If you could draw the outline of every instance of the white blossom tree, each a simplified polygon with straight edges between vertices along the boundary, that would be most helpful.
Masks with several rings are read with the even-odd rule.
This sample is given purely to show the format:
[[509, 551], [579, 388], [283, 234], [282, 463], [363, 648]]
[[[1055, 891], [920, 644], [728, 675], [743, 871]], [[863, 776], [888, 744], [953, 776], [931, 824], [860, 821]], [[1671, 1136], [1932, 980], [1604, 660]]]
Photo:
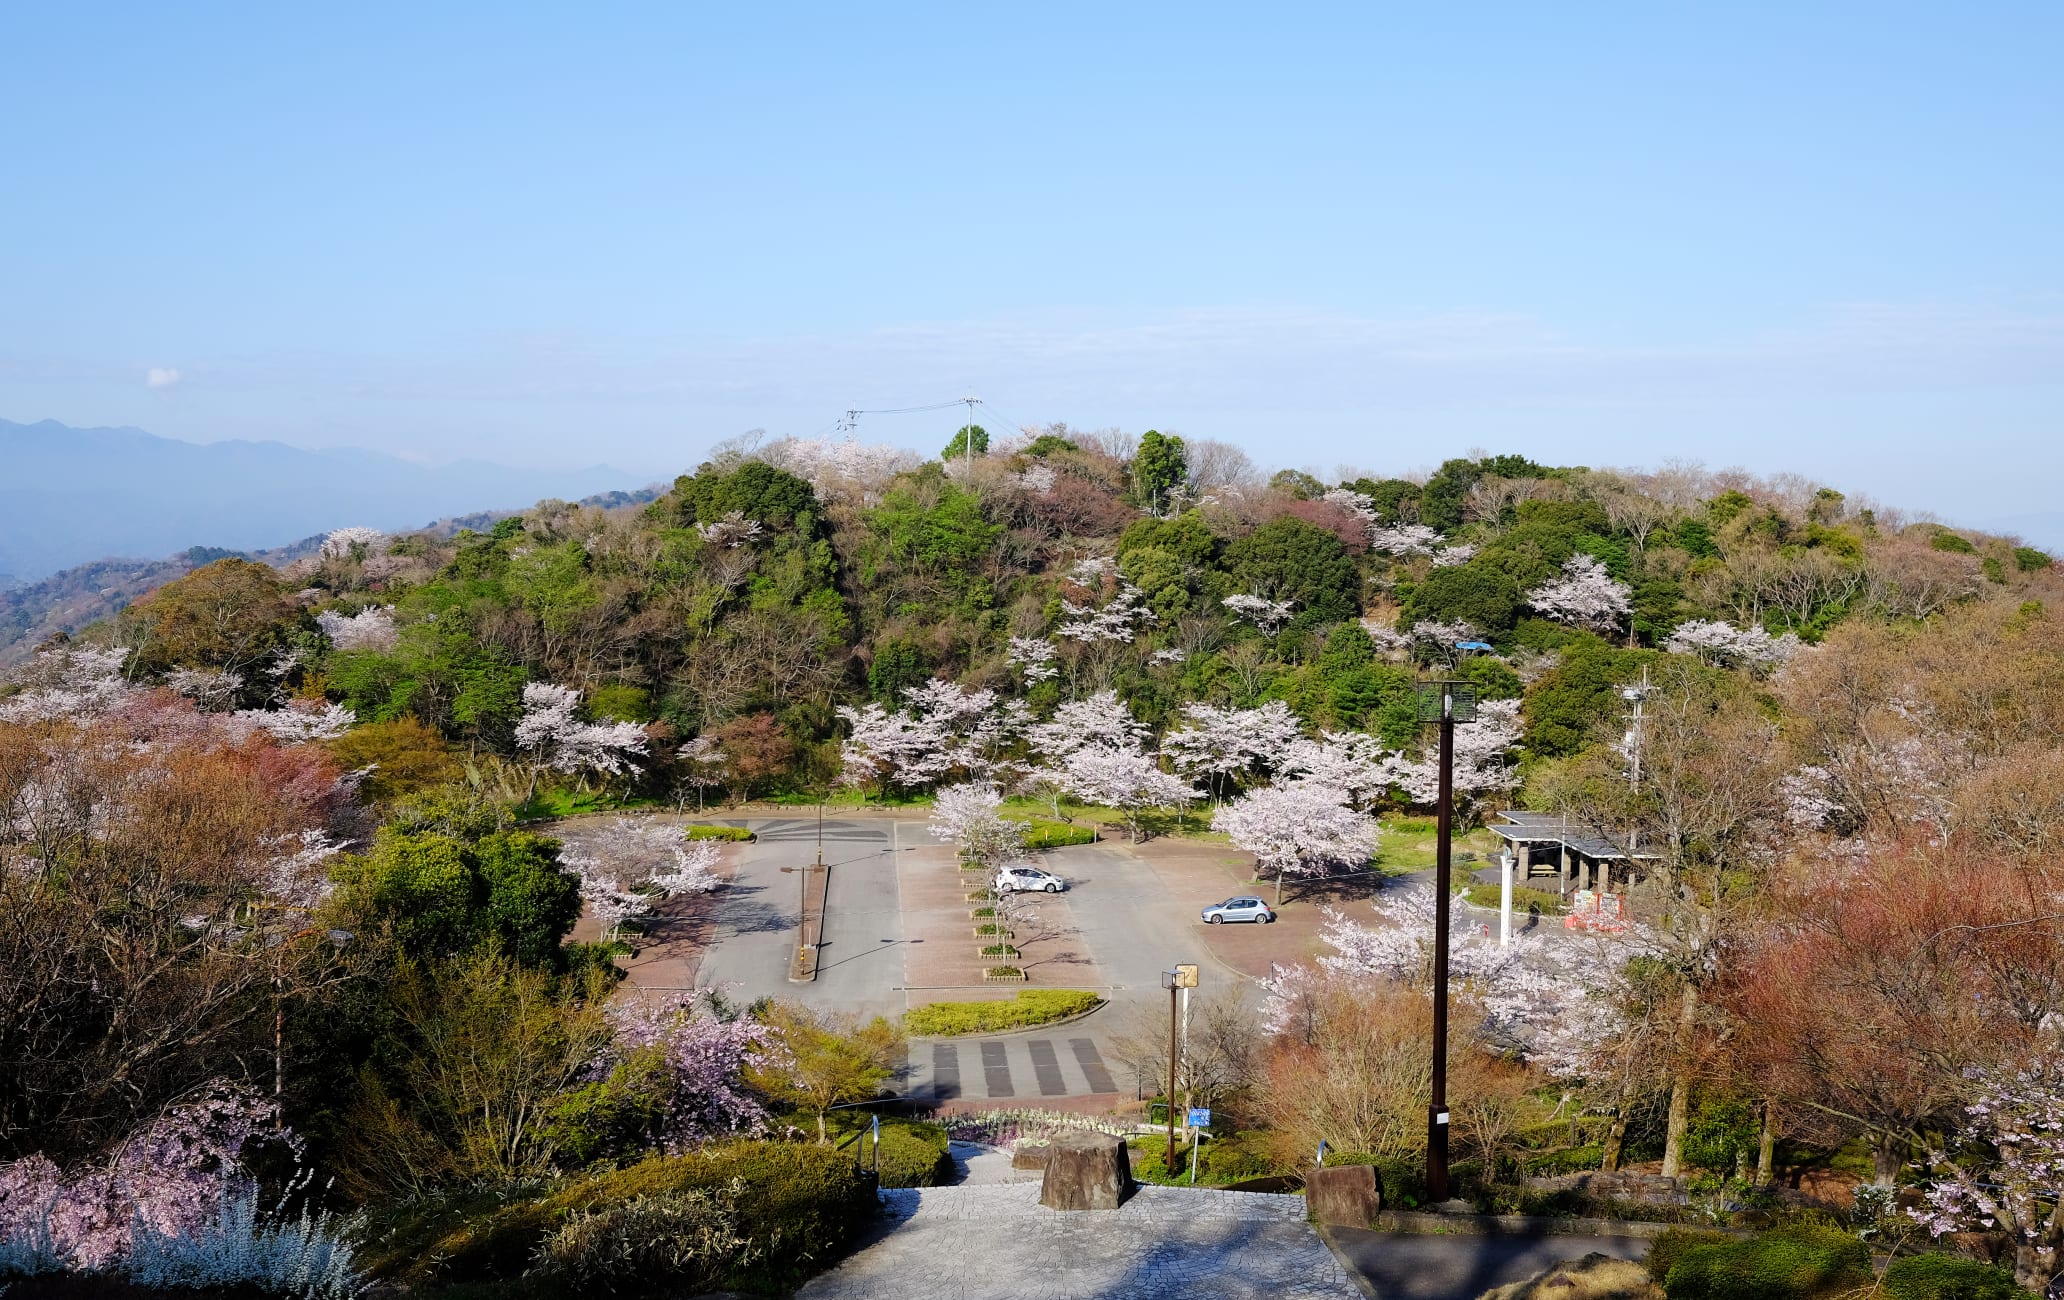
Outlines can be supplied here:
[[906, 708], [893, 713], [878, 704], [839, 707], [837, 714], [849, 724], [849, 734], [842, 748], [843, 781], [856, 784], [870, 779], [908, 790], [924, 789], [958, 770], [986, 780], [1015, 774], [1023, 767], [1004, 755], [1004, 750], [1031, 725], [1031, 716], [1023, 700], [1004, 700], [992, 689], [971, 690], [936, 678], [908, 692]]
[[295, 744], [334, 739], [343, 735], [357, 721], [354, 712], [341, 704], [296, 700], [277, 710], [240, 710], [233, 716], [239, 723], [264, 730], [283, 742]]
[[334, 649], [346, 651], [388, 651], [394, 648], [398, 639], [398, 630], [394, 620], [392, 606], [370, 606], [351, 616], [333, 610], [325, 611], [316, 616], [316, 621]]
[[729, 549], [738, 549], [746, 546], [762, 537], [763, 529], [760, 522], [746, 518], [742, 511], [734, 510], [727, 513], [722, 519], [696, 527], [697, 533], [711, 545]]
[[633, 722], [585, 722], [575, 715], [582, 697], [578, 688], [543, 682], [526, 683], [523, 693], [524, 710], [513, 735], [518, 748], [532, 755], [532, 774], [529, 795], [534, 795], [538, 775], [547, 770], [584, 778], [591, 772], [613, 777], [630, 772], [648, 751], [645, 730]]
[[1070, 570], [1069, 581], [1088, 596], [1080, 603], [1064, 595], [1062, 601], [1063, 620], [1057, 632], [1062, 638], [1090, 645], [1105, 643], [1131, 644], [1139, 630], [1159, 620], [1146, 604], [1142, 590], [1118, 574], [1114, 560], [1094, 556], [1079, 562]]
[[722, 851], [715, 840], [686, 840], [681, 828], [645, 818], [615, 818], [593, 833], [566, 833], [560, 861], [577, 876], [584, 905], [597, 921], [605, 940], [618, 939], [629, 925], [649, 915], [659, 901], [683, 894], [712, 892], [723, 883], [714, 872]]
[[1192, 778], [1205, 776], [1215, 802], [1221, 796], [1223, 781], [1247, 776], [1259, 768], [1272, 767], [1301, 737], [1301, 727], [1286, 702], [1271, 701], [1253, 709], [1239, 709], [1198, 703], [1183, 708], [1183, 728], [1164, 737], [1162, 748], [1178, 771]]
[[[1518, 778], [1509, 757], [1520, 741], [1519, 700], [1479, 701], [1474, 721], [1455, 725], [1453, 787], [1456, 796], [1478, 800], [1512, 788]], [[1438, 798], [1438, 754], [1431, 753], [1417, 760], [1396, 756], [1390, 761], [1388, 774], [1395, 787], [1417, 806], [1431, 806]]]
[[971, 782], [943, 787], [936, 794], [928, 832], [936, 838], [956, 845], [962, 857], [994, 868], [1023, 852], [1027, 824], [1001, 817], [1002, 794], [996, 786], [987, 782]]
[[1059, 669], [1054, 662], [1057, 652], [1052, 642], [1043, 638], [1012, 636], [1009, 641], [1007, 662], [1018, 666], [1027, 684], [1050, 680], [1058, 676]]
[[1376, 738], [1361, 732], [1350, 731], [1341, 733], [1324, 732], [1319, 740], [1299, 738], [1282, 749], [1276, 764], [1279, 784], [1310, 784], [1339, 793], [1351, 808], [1365, 808], [1393, 784], [1395, 755], [1385, 750]]
[[1970, 1228], [1997, 1229], [2009, 1234], [2014, 1244], [2016, 1282], [2031, 1291], [2043, 1292], [2064, 1267], [2064, 1056], [2053, 1041], [2030, 1061], [2015, 1067], [1973, 1070], [1973, 1098], [1964, 1106], [1961, 1159], [1953, 1160], [1947, 1152], [1933, 1153], [1938, 1178], [1913, 1216], [1937, 1235]]
[[1185, 803], [1200, 796], [1200, 792], [1180, 778], [1162, 770], [1155, 757], [1133, 748], [1118, 748], [1095, 744], [1076, 748], [1059, 762], [1060, 779], [1067, 791], [1086, 803], [1114, 808], [1123, 815], [1136, 843], [1143, 835], [1141, 816], [1150, 809]]
[[320, 553], [323, 559], [338, 559], [361, 558], [374, 546], [386, 538], [386, 534], [376, 529], [355, 526], [336, 529], [327, 534], [320, 548]]
[[1525, 601], [1537, 612], [1555, 621], [1602, 631], [1613, 629], [1631, 613], [1631, 588], [1613, 579], [1600, 561], [1590, 555], [1579, 553], [1570, 557], [1564, 564], [1561, 575], [1528, 592]]
[[1738, 628], [1724, 621], [1691, 620], [1678, 626], [1665, 643], [1665, 649], [1672, 653], [1695, 655], [1708, 662], [1723, 666], [1738, 666], [1761, 670], [1781, 665], [1800, 649], [1801, 643], [1795, 634], [1788, 632], [1777, 638], [1761, 627]]
[[1286, 875], [1313, 873], [1336, 863], [1364, 866], [1375, 851], [1379, 829], [1373, 817], [1348, 807], [1345, 792], [1311, 783], [1261, 787], [1220, 808], [1213, 817], [1212, 828], [1227, 835], [1235, 845], [1250, 853], [1276, 876], [1276, 902], [1280, 902]]
[[1258, 595], [1242, 593], [1224, 597], [1221, 603], [1236, 615], [1250, 622], [1266, 636], [1273, 637], [1292, 616], [1293, 602], [1272, 601]]

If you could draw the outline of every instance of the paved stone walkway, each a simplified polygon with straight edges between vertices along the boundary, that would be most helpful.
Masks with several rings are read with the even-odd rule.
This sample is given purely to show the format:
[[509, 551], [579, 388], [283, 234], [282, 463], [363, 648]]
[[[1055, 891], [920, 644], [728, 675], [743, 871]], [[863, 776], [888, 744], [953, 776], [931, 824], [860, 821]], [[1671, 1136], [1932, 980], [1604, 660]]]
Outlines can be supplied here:
[[1361, 1295], [1304, 1218], [1304, 1201], [1298, 1197], [1142, 1185], [1119, 1211], [1062, 1213], [1041, 1207], [1037, 1182], [969, 1183], [948, 1187], [887, 1191], [882, 1194], [891, 1225], [883, 1236], [799, 1291], [798, 1300], [1158, 1300], [1206, 1296], [1228, 1300], [1350, 1300]]

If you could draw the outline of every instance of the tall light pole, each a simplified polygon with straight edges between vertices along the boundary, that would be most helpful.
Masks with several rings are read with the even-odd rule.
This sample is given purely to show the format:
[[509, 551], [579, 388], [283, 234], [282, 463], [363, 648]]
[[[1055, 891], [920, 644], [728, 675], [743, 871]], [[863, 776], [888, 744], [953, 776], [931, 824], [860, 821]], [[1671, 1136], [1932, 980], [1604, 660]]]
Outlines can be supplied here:
[[1450, 1197], [1448, 1164], [1450, 1120], [1446, 1094], [1446, 1069], [1448, 1026], [1451, 867], [1452, 861], [1454, 725], [1475, 720], [1476, 690], [1470, 683], [1442, 680], [1419, 685], [1419, 719], [1439, 724], [1439, 760], [1437, 806], [1436, 883], [1433, 989], [1432, 1093], [1428, 1113], [1427, 1180], [1431, 1200], [1437, 1205]]
[[1162, 984], [1171, 994], [1168, 1080], [1166, 1097], [1168, 1126], [1164, 1168], [1172, 1179], [1178, 1168], [1175, 1150], [1176, 1113], [1175, 1107], [1179, 1053], [1178, 1033], [1179, 1001], [1187, 990], [1198, 986], [1199, 967], [1194, 964], [1179, 964], [1172, 969], [1162, 972]]

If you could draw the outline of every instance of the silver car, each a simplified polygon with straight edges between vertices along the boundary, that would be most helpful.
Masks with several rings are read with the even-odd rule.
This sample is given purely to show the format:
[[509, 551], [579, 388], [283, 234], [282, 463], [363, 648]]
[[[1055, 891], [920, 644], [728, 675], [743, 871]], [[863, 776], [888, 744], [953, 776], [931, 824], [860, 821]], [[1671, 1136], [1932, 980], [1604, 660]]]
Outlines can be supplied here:
[[1218, 924], [1233, 922], [1272, 923], [1277, 916], [1265, 901], [1253, 896], [1242, 896], [1229, 899], [1221, 903], [1204, 909], [1201, 915], [1205, 923]]

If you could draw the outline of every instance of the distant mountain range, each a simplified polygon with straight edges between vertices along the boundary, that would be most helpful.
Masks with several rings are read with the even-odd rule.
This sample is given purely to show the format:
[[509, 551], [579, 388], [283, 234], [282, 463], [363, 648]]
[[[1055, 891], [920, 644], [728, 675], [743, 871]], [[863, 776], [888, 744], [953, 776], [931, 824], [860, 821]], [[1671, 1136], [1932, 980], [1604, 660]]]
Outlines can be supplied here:
[[308, 451], [273, 442], [232, 441], [200, 445], [159, 437], [135, 428], [73, 428], [51, 420], [27, 425], [0, 420], [0, 588], [36, 583], [61, 570], [105, 559], [161, 560], [196, 546], [252, 552], [349, 525], [404, 531], [465, 511], [522, 510], [545, 498], [577, 499], [637, 485], [638, 476], [600, 466], [570, 471], [532, 471], [471, 460], [430, 467], [363, 450]]

